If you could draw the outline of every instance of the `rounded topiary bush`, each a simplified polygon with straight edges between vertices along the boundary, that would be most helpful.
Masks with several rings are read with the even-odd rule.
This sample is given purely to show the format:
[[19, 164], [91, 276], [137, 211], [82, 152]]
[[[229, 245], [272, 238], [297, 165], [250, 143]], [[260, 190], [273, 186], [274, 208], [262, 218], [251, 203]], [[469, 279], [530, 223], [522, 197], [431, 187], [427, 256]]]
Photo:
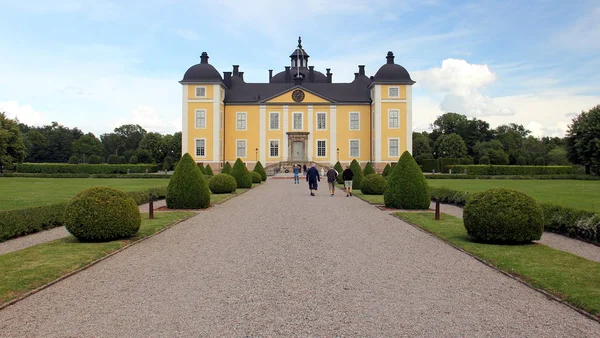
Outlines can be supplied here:
[[487, 156], [486, 155], [482, 156], [479, 160], [479, 164], [484, 165], [489, 165], [490, 163], [490, 158]]
[[197, 164], [197, 165], [200, 171], [203, 175], [206, 175], [206, 171], [203, 164], [201, 163]]
[[520, 165], [521, 166], [526, 165], [526, 160], [524, 156], [518, 156], [516, 159], [516, 165]]
[[353, 173], [353, 180], [352, 186], [353, 184], [353, 189], [361, 189], [361, 185], [363, 177], [363, 171], [360, 165], [356, 159], [354, 159], [350, 164], [350, 168]]
[[134, 200], [125, 193], [116, 189], [108, 187], [92, 187], [81, 192], [74, 197], [67, 205], [64, 212], [64, 220], [66, 229], [75, 237], [84, 242], [95, 242], [108, 241], [131, 236], [138, 232], [141, 224], [141, 218], [139, 210]]
[[227, 174], [218, 174], [213, 176], [209, 183], [209, 187], [211, 192], [215, 194], [219, 194], [232, 193], [236, 191], [237, 185], [236, 181], [231, 175]]
[[340, 162], [338, 161], [337, 161], [334, 166], [333, 168], [338, 172], [337, 181], [338, 184], [343, 184], [343, 178], [342, 174], [344, 170]]
[[102, 158], [100, 156], [96, 155], [91, 155], [88, 159], [88, 163], [91, 164], [98, 164], [102, 163]]
[[205, 166], [206, 175], [211, 176], [215, 175], [214, 174], [212, 169], [210, 165], [211, 164], [207, 164], [206, 168]]
[[420, 168], [409, 152], [405, 151], [400, 158], [398, 162], [393, 168], [387, 179], [388, 184], [384, 194], [384, 200], [386, 207], [402, 209], [429, 209], [430, 203], [430, 195], [427, 182]]
[[114, 154], [112, 154], [108, 157], [107, 162], [109, 164], [118, 164], [118, 156]]
[[187, 152], [178, 163], [168, 185], [167, 190], [166, 201], [168, 209], [193, 209], [208, 208], [210, 205], [210, 192], [204, 176], [200, 171], [195, 162]]
[[368, 176], [366, 175], [376, 174], [376, 172], [374, 168], [371, 163], [372, 162], [368, 162], [365, 166], [363, 173], [364, 177]]
[[391, 173], [391, 166], [388, 162], [384, 168], [383, 172], [383, 176], [386, 177]]
[[[261, 177], [261, 181], [266, 181], [267, 177], [267, 176], [266, 172], [260, 161], [258, 161], [255, 166], [253, 170], [255, 172], [259, 173]], [[253, 183], [261, 183], [259, 182], [254, 182], [253, 180]]]
[[230, 174], [234, 177], [237, 183], [238, 188], [252, 188], [252, 177], [242, 160], [238, 158], [234, 164]]
[[533, 198], [526, 194], [512, 189], [494, 188], [483, 192], [472, 194], [464, 207], [463, 220], [467, 233], [477, 241], [493, 242], [522, 243], [540, 239], [543, 231], [543, 209]]
[[79, 162], [79, 158], [77, 156], [73, 155], [69, 157], [68, 162], [70, 164], [78, 164]]
[[232, 168], [229, 162], [226, 162], [221, 170], [221, 173], [230, 174], [232, 169]]
[[262, 177], [260, 173], [254, 171], [250, 174], [252, 174], [252, 183], [261, 183], [262, 181]]
[[387, 185], [387, 181], [385, 177], [375, 174], [369, 174], [363, 178], [361, 190], [363, 194], [372, 195], [380, 195], [384, 193]]
[[129, 162], [131, 164], [138, 164], [138, 157], [134, 155], [130, 157]]

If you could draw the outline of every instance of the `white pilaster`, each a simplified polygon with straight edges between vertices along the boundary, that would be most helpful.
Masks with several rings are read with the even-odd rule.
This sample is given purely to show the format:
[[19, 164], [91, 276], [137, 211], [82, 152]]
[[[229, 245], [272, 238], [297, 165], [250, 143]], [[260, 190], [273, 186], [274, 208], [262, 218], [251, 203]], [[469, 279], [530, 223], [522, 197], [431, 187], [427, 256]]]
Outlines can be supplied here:
[[307, 110], [308, 127], [307, 150], [307, 155], [308, 161], [313, 161], [313, 151], [314, 147], [313, 134], [314, 130], [313, 125], [313, 105], [308, 105]]
[[405, 142], [407, 150], [412, 154], [413, 149], [412, 148], [412, 129], [413, 131], [412, 124], [412, 85], [406, 85], [406, 94], [407, 98], [406, 107], [406, 142]]
[[381, 92], [381, 85], [375, 85], [375, 127], [374, 125], [375, 131], [375, 162], [382, 162], [382, 146], [383, 148], [382, 131], [383, 126], [382, 123], [382, 115]]
[[220, 84], [214, 84], [213, 87], [213, 107], [212, 111], [213, 129], [213, 136], [211, 141], [213, 150], [212, 162], [218, 163], [220, 159], [220, 126], [221, 120], [220, 108], [221, 96]]
[[282, 160], [287, 162], [288, 158], [288, 136], [287, 134], [289, 125], [288, 112], [288, 106], [284, 104], [283, 109], [283, 116], [282, 133], [283, 147], [282, 145], [283, 155]]
[[259, 151], [259, 159], [264, 166], [266, 163], [266, 156], [268, 149], [266, 143], [266, 130], [267, 126], [266, 111], [266, 105], [259, 105], [259, 143], [258, 147]]
[[339, 160], [337, 157], [337, 105], [331, 105], [329, 114], [330, 118], [329, 122], [330, 138], [329, 136], [330, 150], [329, 152], [330, 156], [330, 160], [331, 164], [335, 164]]
[[188, 134], [188, 85], [183, 85], [182, 104], [182, 155], [188, 152], [188, 141], [189, 143]]

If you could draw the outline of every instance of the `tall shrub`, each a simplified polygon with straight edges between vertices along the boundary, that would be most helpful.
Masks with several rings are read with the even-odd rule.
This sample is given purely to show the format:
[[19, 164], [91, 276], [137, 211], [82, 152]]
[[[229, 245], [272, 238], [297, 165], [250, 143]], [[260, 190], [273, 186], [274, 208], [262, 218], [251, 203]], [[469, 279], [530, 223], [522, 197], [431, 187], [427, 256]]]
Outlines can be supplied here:
[[352, 169], [353, 175], [353, 182], [352, 184], [354, 189], [358, 190], [361, 189], [361, 185], [363, 177], [363, 172], [361, 167], [359, 163], [355, 159], [351, 162], [350, 167], [351, 171]]
[[205, 166], [206, 175], [211, 176], [215, 175], [214, 174], [210, 165], [211, 164], [207, 164], [206, 168]]
[[384, 194], [384, 201], [386, 206], [391, 208], [406, 209], [428, 209], [430, 205], [430, 195], [427, 182], [418, 165], [409, 152], [405, 151], [400, 158], [397, 164], [394, 168], [388, 180], [388, 185]]
[[391, 166], [388, 162], [385, 167], [383, 171], [383, 176], [386, 177], [391, 173]]
[[253, 171], [258, 173], [261, 175], [261, 179], [262, 181], [266, 181], [267, 177], [266, 170], [265, 172], [264, 168], [259, 160], [255, 166], [253, 170]]
[[206, 175], [206, 171], [203, 164], [201, 163], [197, 164], [197, 165], [200, 171], [203, 175]]
[[221, 173], [223, 173], [230, 174], [232, 169], [232, 168], [229, 162], [226, 162], [223, 167], [221, 171]]
[[169, 209], [191, 209], [208, 208], [210, 204], [210, 192], [206, 182], [204, 176], [200, 171], [195, 162], [187, 152], [179, 162], [170, 180], [167, 190], [166, 202]]
[[368, 162], [365, 167], [363, 171], [363, 176], [366, 177], [368, 175], [372, 174], [376, 174], [376, 172], [371, 163], [372, 162]]
[[343, 179], [342, 174], [344, 169], [339, 161], [337, 161], [334, 166], [333, 168], [338, 172], [337, 181], [337, 183], [342, 184], [343, 184]]
[[77, 156], [73, 155], [69, 157], [68, 163], [71, 164], [78, 164], [79, 162], [79, 158]]
[[237, 188], [252, 188], [252, 176], [243, 162], [239, 157], [235, 162], [230, 174], [236, 179], [237, 184]]

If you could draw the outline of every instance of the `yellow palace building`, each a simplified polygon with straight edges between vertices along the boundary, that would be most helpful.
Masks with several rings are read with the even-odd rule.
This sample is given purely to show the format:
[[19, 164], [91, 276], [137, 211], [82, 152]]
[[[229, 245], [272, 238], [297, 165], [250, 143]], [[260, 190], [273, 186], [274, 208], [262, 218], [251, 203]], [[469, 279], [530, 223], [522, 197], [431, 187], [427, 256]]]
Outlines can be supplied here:
[[189, 68], [180, 82], [183, 87], [182, 106], [182, 153], [189, 153], [197, 163], [210, 164], [212, 168], [220, 168], [227, 160], [232, 164], [238, 158], [242, 159], [251, 169], [258, 160], [266, 167], [285, 167], [293, 163], [313, 163], [328, 167], [339, 161], [344, 165], [355, 159], [363, 165], [370, 161], [379, 171], [388, 163], [397, 161], [405, 149], [412, 153], [412, 87], [414, 83], [406, 69], [394, 62], [393, 52], [387, 52], [386, 61], [373, 76], [366, 76], [364, 65], [359, 65], [353, 81], [349, 83], [334, 83], [332, 71], [327, 68], [325, 74], [308, 65], [309, 56], [303, 48], [299, 38], [297, 48], [290, 56], [290, 65], [275, 75], [269, 70], [268, 83], [249, 83], [244, 80], [244, 72], [235, 64], [232, 71], [221, 74], [208, 62], [208, 53], [202, 52], [200, 63]]

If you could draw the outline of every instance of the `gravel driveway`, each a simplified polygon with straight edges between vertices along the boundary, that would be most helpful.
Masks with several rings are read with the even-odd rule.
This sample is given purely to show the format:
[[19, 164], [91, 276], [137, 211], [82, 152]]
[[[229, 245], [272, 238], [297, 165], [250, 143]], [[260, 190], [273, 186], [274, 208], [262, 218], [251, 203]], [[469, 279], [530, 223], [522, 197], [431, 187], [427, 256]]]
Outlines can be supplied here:
[[306, 184], [294, 185], [288, 180], [271, 180], [264, 185], [207, 211], [16, 304], [0, 311], [0, 337], [62, 336], [127, 337], [224, 336], [461, 336], [600, 337], [599, 324], [503, 275], [388, 214], [353, 197], [348, 199], [339, 191], [336, 197], [329, 197], [323, 184], [316, 197], [309, 197]]

